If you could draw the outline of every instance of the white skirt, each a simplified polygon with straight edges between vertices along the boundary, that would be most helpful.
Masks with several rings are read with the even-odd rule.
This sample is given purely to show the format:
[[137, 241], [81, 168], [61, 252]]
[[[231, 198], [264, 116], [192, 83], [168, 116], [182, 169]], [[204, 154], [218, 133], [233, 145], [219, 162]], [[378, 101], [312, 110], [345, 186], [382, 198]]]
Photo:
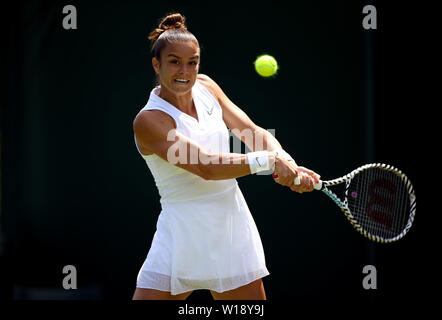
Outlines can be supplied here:
[[162, 210], [158, 218], [156, 231], [146, 259], [138, 274], [136, 287], [168, 291], [173, 295], [197, 289], [208, 289], [218, 292], [222, 292], [234, 289], [252, 282], [269, 274], [265, 264], [264, 252], [258, 230], [241, 191], [237, 185], [219, 196], [198, 200], [162, 205]]

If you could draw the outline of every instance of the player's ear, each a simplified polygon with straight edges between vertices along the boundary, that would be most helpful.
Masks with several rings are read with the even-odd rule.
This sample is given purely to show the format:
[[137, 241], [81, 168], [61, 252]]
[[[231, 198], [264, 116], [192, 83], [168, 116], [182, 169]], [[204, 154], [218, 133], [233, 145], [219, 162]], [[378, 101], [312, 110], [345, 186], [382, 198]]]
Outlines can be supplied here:
[[152, 65], [157, 75], [158, 73], [159, 75], [159, 68], [160, 64], [159, 60], [155, 57], [153, 57], [152, 60]]

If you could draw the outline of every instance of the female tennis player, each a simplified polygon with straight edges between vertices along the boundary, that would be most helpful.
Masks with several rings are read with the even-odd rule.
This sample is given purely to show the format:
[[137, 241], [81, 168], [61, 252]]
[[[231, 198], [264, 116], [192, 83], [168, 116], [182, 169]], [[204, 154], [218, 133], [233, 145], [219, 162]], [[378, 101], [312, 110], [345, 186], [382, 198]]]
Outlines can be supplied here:
[[[147, 104], [136, 116], [133, 126], [137, 148], [151, 172], [161, 197], [160, 201], [162, 209], [157, 221], [156, 230], [147, 257], [138, 274], [136, 288], [133, 299], [186, 299], [195, 289], [209, 289], [214, 299], [238, 299], [257, 300], [266, 299], [262, 278], [269, 274], [266, 266], [262, 243], [254, 221], [235, 178], [263, 171], [274, 172], [275, 181], [300, 193], [313, 190], [313, 182], [318, 181], [320, 177], [312, 171], [299, 166], [272, 135], [252, 122], [250, 118], [226, 96], [218, 85], [210, 77], [198, 73], [200, 54], [199, 43], [193, 34], [187, 30], [184, 17], [180, 14], [172, 14], [165, 17], [148, 38], [153, 41], [153, 54], [152, 63], [159, 85], [152, 90]], [[238, 137], [253, 151], [246, 154], [229, 153], [229, 129], [236, 132], [251, 132], [252, 140], [242, 135]], [[263, 146], [259, 151], [253, 142], [262, 138]], [[298, 176], [301, 181], [301, 185], [294, 185], [293, 180]]]

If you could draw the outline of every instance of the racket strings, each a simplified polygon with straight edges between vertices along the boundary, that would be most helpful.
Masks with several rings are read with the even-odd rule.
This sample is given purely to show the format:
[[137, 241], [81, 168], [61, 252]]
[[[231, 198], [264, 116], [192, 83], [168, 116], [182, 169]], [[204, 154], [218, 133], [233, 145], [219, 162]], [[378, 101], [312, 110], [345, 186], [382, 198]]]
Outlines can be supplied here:
[[361, 227], [370, 234], [385, 239], [390, 239], [400, 234], [406, 228], [409, 218], [410, 207], [409, 204], [409, 194], [402, 178], [394, 172], [378, 168], [372, 168], [358, 173], [350, 182], [347, 186], [346, 195], [349, 210]]

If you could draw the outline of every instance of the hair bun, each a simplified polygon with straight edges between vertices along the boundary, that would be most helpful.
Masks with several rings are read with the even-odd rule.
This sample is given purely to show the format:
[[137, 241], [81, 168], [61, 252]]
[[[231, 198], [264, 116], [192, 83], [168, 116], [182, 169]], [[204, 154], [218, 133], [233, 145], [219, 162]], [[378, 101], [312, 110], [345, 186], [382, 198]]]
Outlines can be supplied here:
[[150, 40], [156, 41], [163, 32], [170, 29], [182, 29], [187, 30], [187, 28], [185, 24], [185, 17], [183, 16], [179, 13], [168, 14], [164, 19], [163, 18], [159, 25], [153, 32], [151, 32], [148, 38]]
[[185, 17], [178, 13], [174, 13], [167, 16], [163, 19], [159, 25], [159, 28], [164, 30], [173, 29], [187, 29], [185, 25]]

